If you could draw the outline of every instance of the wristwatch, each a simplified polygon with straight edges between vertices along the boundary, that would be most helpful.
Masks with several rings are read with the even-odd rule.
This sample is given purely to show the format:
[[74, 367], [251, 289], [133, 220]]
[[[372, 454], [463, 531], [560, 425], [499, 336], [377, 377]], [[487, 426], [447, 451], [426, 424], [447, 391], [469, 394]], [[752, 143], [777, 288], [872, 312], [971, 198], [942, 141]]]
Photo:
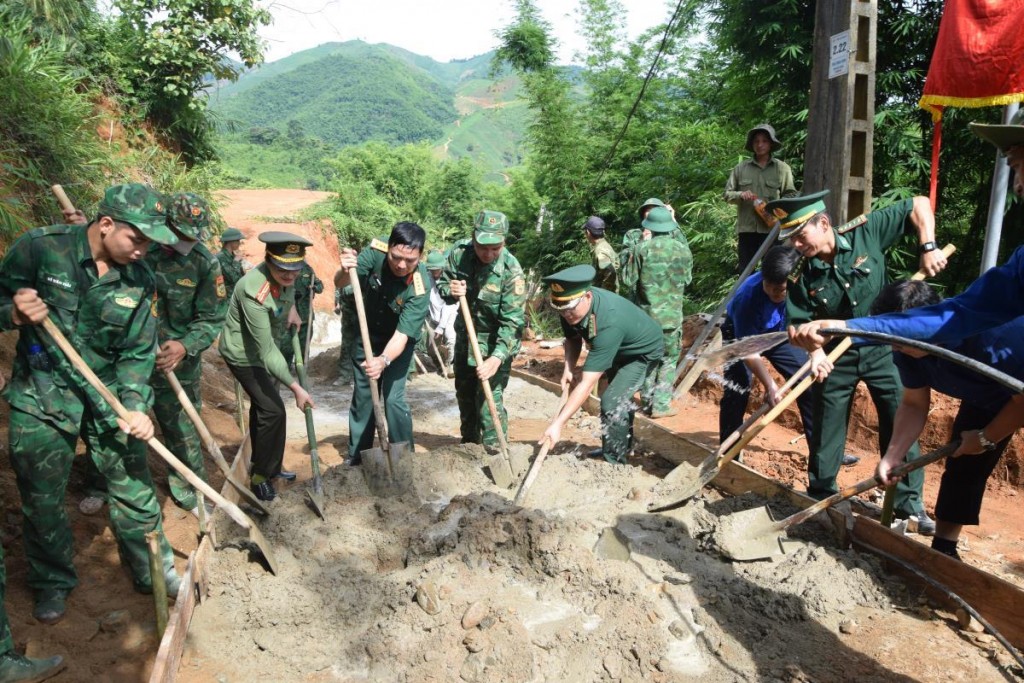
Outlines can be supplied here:
[[937, 245], [935, 241], [929, 241], [924, 243], [919, 246], [919, 254], [923, 255], [937, 249]]
[[991, 451], [997, 448], [998, 444], [989, 440], [985, 435], [983, 429], [979, 429], [977, 432], [979, 442], [985, 451]]
[[382, 359], [385, 365], [385, 368], [389, 367], [391, 363], [390, 359], [385, 355], [387, 354], [381, 354], [378, 358]]

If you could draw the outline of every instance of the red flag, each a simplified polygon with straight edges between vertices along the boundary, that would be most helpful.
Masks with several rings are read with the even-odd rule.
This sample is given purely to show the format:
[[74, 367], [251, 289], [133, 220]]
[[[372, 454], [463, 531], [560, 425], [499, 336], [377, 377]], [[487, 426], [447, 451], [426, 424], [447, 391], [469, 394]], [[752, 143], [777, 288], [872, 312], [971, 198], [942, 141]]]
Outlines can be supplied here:
[[935, 122], [941, 120], [943, 106], [974, 107], [1004, 105], [1024, 100], [1024, 0], [947, 0], [940, 25], [938, 37], [919, 106], [931, 112]]

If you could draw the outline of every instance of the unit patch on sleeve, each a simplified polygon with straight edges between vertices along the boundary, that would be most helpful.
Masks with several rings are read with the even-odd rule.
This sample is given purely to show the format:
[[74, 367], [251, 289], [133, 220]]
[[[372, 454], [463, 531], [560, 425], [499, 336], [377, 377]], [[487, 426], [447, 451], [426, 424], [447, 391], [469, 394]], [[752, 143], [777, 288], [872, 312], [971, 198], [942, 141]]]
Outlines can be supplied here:
[[218, 275], [215, 280], [216, 287], [216, 291], [217, 297], [221, 299], [226, 298], [226, 287], [223, 275]]

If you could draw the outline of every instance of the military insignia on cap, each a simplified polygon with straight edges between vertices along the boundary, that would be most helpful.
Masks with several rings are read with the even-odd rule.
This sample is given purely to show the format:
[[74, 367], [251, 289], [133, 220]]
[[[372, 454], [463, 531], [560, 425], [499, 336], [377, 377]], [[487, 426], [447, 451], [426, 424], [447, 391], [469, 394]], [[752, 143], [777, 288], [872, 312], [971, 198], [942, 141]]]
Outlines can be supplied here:
[[497, 223], [497, 219], [494, 217], [492, 216], [488, 218], [488, 223], [493, 225], [493, 224]]
[[550, 285], [552, 291], [557, 293], [561, 293], [565, 291], [563, 287], [559, 284], [557, 282], [553, 283]]
[[191, 213], [193, 217], [198, 217], [202, 215], [202, 209], [198, 206], [193, 205], [191, 209]]
[[289, 254], [295, 254], [299, 253], [300, 249], [299, 244], [288, 244], [285, 249], [285, 252]]
[[155, 211], [159, 213], [164, 211], [164, 208], [161, 202], [159, 200], [154, 203], [154, 207]]
[[120, 306], [127, 308], [133, 308], [137, 307], [139, 302], [132, 297], [128, 296], [120, 296], [114, 298], [114, 303]]

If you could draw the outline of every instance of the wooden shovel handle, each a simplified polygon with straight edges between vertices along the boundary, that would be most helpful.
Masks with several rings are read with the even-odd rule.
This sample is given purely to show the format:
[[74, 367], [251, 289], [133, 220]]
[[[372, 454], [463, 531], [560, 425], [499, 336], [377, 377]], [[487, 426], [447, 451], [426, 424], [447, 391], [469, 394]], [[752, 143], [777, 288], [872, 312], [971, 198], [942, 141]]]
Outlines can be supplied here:
[[[154, 437], [147, 440], [147, 444], [157, 452], [166, 462], [195, 488], [200, 491], [222, 509], [239, 525], [247, 529], [253, 529], [253, 523], [237, 506], [226, 499], [185, 465]], [[121, 419], [128, 420], [129, 412], [110, 390], [84, 361], [56, 325], [48, 317], [42, 322], [42, 326], [60, 348], [74, 367], [110, 406]]]
[[175, 374], [172, 370], [165, 370], [164, 374], [172, 390], [177, 397], [185, 412], [192, 422], [204, 443], [221, 470], [227, 474], [229, 471], [229, 467], [216, 441], [199, 414], [192, 402], [187, 395]]
[[[820, 512], [846, 499], [876, 487], [885, 485], [875, 475], [846, 488], [777, 523], [779, 529], [785, 529], [803, 522]], [[913, 461], [902, 463], [891, 471], [890, 476], [901, 476], [951, 455], [960, 447], [960, 438], [955, 440]]]
[[[357, 268], [351, 268], [348, 272], [353, 292], [364, 352], [366, 360], [372, 359], [373, 353], [366, 318], [365, 308]], [[389, 443], [383, 403], [381, 397], [377, 380], [368, 377], [374, 409], [376, 426], [381, 447], [385, 452], [389, 452]], [[390, 475], [391, 463], [390, 458], [385, 458]]]
[[[481, 379], [480, 381], [498, 438], [501, 451], [505, 459], [508, 460], [508, 447], [497, 408], [490, 385], [489, 380]], [[459, 299], [460, 308], [467, 331], [467, 335], [474, 357], [477, 368], [482, 366], [483, 361], [472, 317], [466, 298], [463, 294]]]
[[60, 184], [55, 184], [51, 186], [51, 190], [55, 196], [59, 204], [63, 210], [70, 212], [76, 211], [75, 207], [68, 197]]
[[[715, 458], [733, 445], [751, 425], [758, 421], [771, 407], [770, 403], [765, 402], [756, 410], [731, 434], [720, 445], [715, 454]], [[779, 394], [784, 398], [794, 385], [802, 379], [810, 369], [811, 362], [809, 359], [797, 372], [793, 374], [779, 390]]]
[[[546, 438], [528, 473], [516, 494], [513, 502], [518, 505], [522, 504], [529, 489], [538, 475], [541, 467], [552, 445], [549, 439]], [[557, 417], [568, 401], [569, 393], [567, 386], [562, 392], [559, 405], [555, 413]]]

